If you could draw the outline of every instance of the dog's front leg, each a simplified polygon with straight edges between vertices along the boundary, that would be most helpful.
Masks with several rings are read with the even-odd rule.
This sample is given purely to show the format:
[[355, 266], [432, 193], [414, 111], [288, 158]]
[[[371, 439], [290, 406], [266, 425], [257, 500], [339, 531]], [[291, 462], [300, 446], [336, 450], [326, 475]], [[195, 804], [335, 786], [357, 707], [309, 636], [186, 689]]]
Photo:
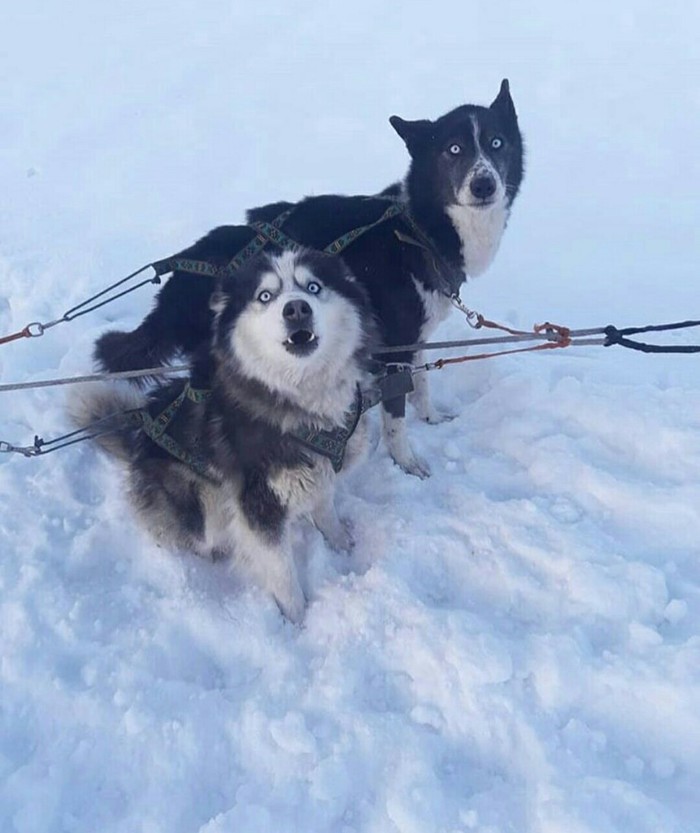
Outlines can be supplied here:
[[285, 617], [294, 623], [299, 624], [304, 619], [306, 600], [299, 579], [291, 547], [285, 543], [286, 545], [272, 548], [268, 551], [266, 573], [266, 583], [269, 590], [272, 594]]
[[[420, 372], [413, 375], [414, 390], [409, 396], [411, 403], [416, 410], [418, 418], [431, 424], [437, 424], [454, 419], [457, 414], [445, 413], [439, 412], [433, 405], [431, 401], [428, 376], [427, 372]], [[426, 362], [423, 352], [416, 355], [415, 365], [420, 365]]]
[[253, 488], [244, 493], [243, 503], [244, 517], [235, 517], [230, 527], [234, 540], [234, 552], [256, 582], [273, 595], [283, 614], [293, 623], [300, 623], [304, 617], [305, 601], [288, 535], [286, 513], [267, 488]]
[[392, 459], [406, 472], [423, 479], [430, 476], [430, 466], [414, 452], [408, 440], [405, 416], [405, 396], [400, 396], [383, 402], [382, 412], [384, 437]]
[[306, 602], [299, 578], [291, 547], [286, 535], [278, 543], [261, 539], [255, 534], [253, 540], [249, 540], [250, 568], [256, 579], [266, 590], [272, 594], [285, 617], [294, 623], [300, 623], [304, 617]]
[[335, 506], [332, 488], [325, 492], [312, 511], [312, 520], [329, 545], [335, 550], [348, 551], [354, 547], [354, 541], [349, 528], [338, 516]]

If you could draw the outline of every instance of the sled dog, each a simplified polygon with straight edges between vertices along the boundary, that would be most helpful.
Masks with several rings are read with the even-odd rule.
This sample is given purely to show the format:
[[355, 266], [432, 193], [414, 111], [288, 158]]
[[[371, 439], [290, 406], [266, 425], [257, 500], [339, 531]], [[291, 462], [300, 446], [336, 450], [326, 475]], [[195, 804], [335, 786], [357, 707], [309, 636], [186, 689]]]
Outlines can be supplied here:
[[209, 557], [228, 556], [273, 595], [285, 616], [297, 623], [303, 618], [305, 599], [290, 544], [290, 524], [302, 514], [308, 514], [333, 548], [348, 549], [353, 539], [335, 512], [333, 497], [336, 466], [314, 446], [313, 434], [349, 433], [342, 464], [349, 464], [363, 451], [364, 431], [355, 408], [360, 382], [367, 377], [367, 357], [377, 335], [368, 295], [340, 258], [303, 251], [258, 255], [201, 300], [211, 307], [209, 336], [196, 345], [190, 378], [158, 386], [147, 394], [128, 384], [122, 390], [86, 388], [71, 405], [72, 421], [82, 426], [129, 409], [145, 408], [156, 424], [166, 412], [169, 448], [138, 427], [98, 437], [99, 444], [125, 463], [130, 499], [140, 519], [159, 543], [175, 549], [185, 548]]

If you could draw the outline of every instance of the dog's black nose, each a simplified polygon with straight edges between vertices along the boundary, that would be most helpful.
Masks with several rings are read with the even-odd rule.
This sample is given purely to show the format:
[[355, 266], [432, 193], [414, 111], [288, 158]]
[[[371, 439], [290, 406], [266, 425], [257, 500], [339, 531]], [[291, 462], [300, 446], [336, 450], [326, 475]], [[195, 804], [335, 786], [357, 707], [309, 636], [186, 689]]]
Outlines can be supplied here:
[[288, 323], [299, 324], [307, 322], [312, 317], [312, 310], [308, 303], [302, 299], [292, 301], [288, 301], [283, 308], [283, 317]]
[[496, 183], [493, 177], [489, 175], [483, 175], [473, 178], [470, 184], [470, 189], [474, 197], [478, 199], [484, 200], [492, 197], [496, 190]]

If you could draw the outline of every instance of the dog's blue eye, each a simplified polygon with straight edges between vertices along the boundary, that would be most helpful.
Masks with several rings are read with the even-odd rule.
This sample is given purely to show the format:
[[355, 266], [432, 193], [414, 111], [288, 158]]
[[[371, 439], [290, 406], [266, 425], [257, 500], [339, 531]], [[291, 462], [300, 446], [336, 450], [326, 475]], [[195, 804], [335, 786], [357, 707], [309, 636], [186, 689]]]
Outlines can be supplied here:
[[503, 141], [500, 137], [496, 136], [497, 137], [493, 137], [490, 143], [492, 149], [496, 150], [500, 149], [503, 145]]
[[318, 283], [313, 281], [308, 284], [306, 288], [309, 293], [314, 294], [319, 294], [321, 291], [321, 285]]
[[449, 146], [449, 152], [454, 155], [457, 155], [461, 153], [462, 149], [461, 145], [455, 143]]
[[267, 290], [262, 290], [257, 297], [257, 298], [261, 303], [266, 304], [272, 299], [272, 293]]

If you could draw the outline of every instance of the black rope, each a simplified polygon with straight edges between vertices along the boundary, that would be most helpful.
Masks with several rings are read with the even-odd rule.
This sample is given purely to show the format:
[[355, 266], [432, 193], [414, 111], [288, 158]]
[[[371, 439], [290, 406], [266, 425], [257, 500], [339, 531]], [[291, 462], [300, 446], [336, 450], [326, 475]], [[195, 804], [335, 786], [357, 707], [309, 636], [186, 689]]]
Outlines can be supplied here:
[[148, 284], [161, 284], [160, 274], [156, 271], [154, 277], [145, 279], [131, 287], [108, 297], [98, 303], [91, 303], [106, 295], [130, 280], [151, 268], [155, 268], [153, 264], [148, 264], [93, 295], [66, 311], [61, 317], [49, 322], [31, 322], [22, 331], [0, 339], [0, 344], [26, 337], [34, 338], [43, 336], [45, 331], [61, 323], [68, 322], [97, 309], [130, 293]]
[[[44, 454], [81, 441], [110, 433], [115, 433], [141, 424], [141, 409], [128, 409], [128, 410], [103, 417], [83, 427], [50, 440], [45, 440], [35, 434], [33, 448], [36, 449], [36, 454]], [[46, 448], [53, 445], [55, 448]], [[101, 430], [92, 430], [101, 428]], [[87, 436], [78, 436], [83, 434]]]
[[63, 321], [69, 321], [88, 313], [134, 291], [147, 284], [161, 284], [161, 278], [157, 271], [153, 277], [145, 279], [131, 287], [96, 304], [88, 307], [87, 305], [120, 286], [150, 268], [154, 268], [151, 263], [118, 281], [73, 307], [64, 313], [60, 320]]
[[35, 434], [32, 446], [17, 446], [5, 441], [0, 441], [0, 452], [7, 453], [19, 453], [26, 457], [42, 456], [66, 447], [107, 434], [116, 433], [132, 428], [140, 427], [143, 422], [143, 409], [131, 409], [106, 416], [78, 429], [48, 440]]
[[661, 325], [651, 325], [643, 327], [632, 327], [619, 329], [612, 325], [605, 327], [603, 331], [606, 337], [604, 346], [618, 345], [627, 348], [647, 353], [691, 354], [700, 352], [700, 345], [658, 345], [641, 342], [627, 338], [625, 336], [648, 332], [656, 332], [681, 329], [700, 326], [700, 321], [696, 320], [687, 321]]

